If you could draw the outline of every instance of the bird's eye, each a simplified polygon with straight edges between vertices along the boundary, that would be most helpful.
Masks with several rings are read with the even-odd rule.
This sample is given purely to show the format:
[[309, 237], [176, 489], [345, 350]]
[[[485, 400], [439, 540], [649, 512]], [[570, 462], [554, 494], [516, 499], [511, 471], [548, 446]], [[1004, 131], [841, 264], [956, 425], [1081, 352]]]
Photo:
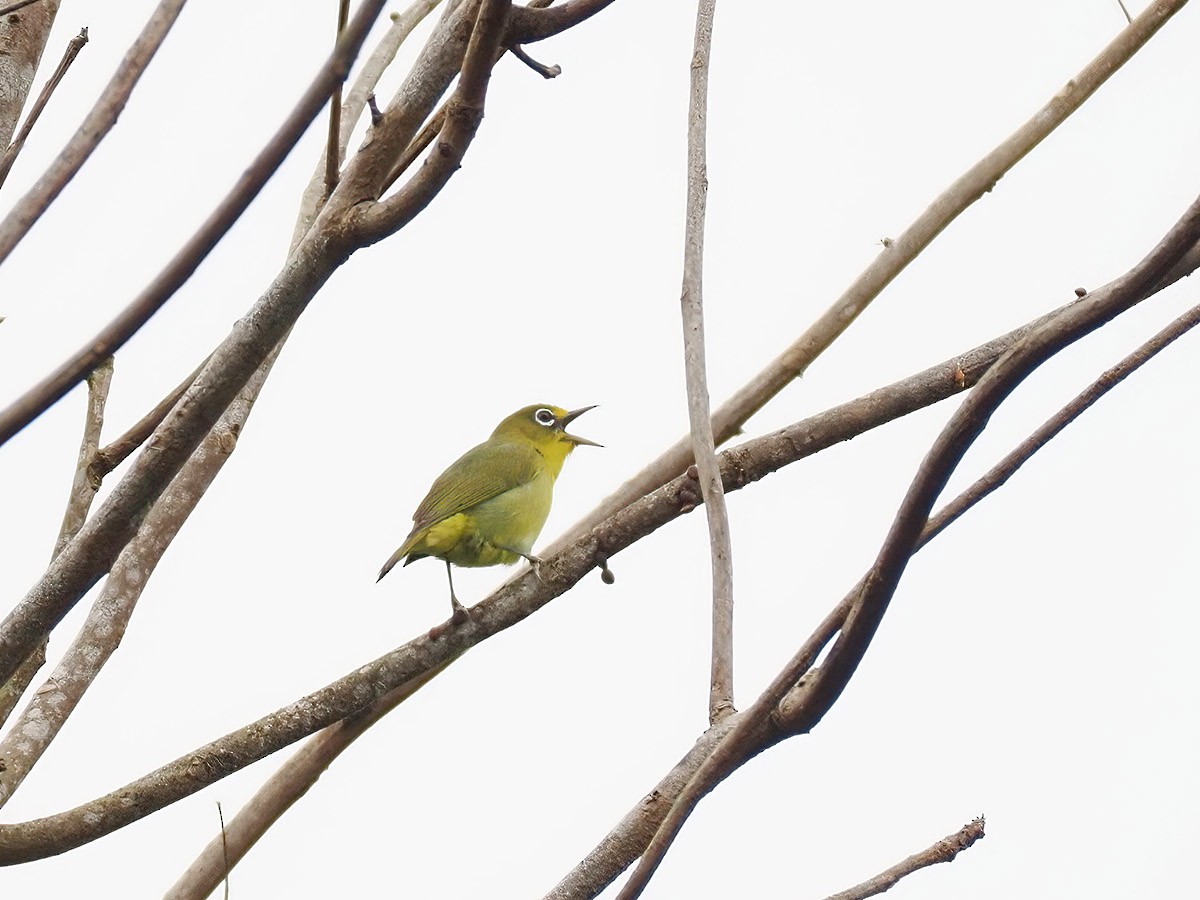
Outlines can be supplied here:
[[536, 411], [534, 415], [535, 422], [542, 426], [549, 427], [554, 425], [556, 420], [554, 415], [549, 409], [541, 408]]

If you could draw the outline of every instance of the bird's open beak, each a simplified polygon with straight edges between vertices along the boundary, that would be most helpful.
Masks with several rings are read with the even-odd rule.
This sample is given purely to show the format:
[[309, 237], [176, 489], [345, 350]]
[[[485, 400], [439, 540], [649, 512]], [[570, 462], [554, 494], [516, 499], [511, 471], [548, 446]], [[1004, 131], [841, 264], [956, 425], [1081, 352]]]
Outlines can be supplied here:
[[595, 405], [577, 409], [569, 412], [561, 419], [559, 424], [563, 431], [563, 437], [575, 444], [602, 447], [603, 445], [588, 439], [566, 432], [566, 427], [575, 419], [584, 413], [595, 408]]

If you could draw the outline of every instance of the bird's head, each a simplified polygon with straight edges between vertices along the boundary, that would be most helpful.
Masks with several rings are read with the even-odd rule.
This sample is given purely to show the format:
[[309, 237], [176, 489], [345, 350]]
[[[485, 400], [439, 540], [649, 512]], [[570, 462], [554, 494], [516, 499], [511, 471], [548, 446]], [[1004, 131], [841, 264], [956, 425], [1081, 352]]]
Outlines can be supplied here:
[[527, 442], [548, 458], [557, 457], [560, 461], [577, 445], [603, 446], [593, 441], [567, 432], [566, 428], [573, 420], [594, 407], [588, 406], [571, 411], [547, 404], [538, 404], [525, 407], [505, 418], [494, 430], [492, 437], [509, 441]]

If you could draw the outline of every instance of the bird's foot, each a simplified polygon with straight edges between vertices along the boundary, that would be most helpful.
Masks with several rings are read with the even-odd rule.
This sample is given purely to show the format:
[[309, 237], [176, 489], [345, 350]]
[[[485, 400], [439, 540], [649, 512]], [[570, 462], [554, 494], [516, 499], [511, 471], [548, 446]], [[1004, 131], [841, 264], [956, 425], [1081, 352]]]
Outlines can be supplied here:
[[530, 554], [524, 554], [524, 558], [528, 561], [536, 578], [540, 581], [544, 580], [542, 577], [541, 568], [545, 561], [540, 557]]

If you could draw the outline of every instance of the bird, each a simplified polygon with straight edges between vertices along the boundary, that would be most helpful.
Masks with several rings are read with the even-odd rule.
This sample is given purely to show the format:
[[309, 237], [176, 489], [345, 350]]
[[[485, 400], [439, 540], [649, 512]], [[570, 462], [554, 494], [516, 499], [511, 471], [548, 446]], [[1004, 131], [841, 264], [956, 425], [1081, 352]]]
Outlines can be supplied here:
[[452, 621], [460, 622], [469, 614], [455, 594], [451, 566], [476, 567], [513, 564], [524, 557], [538, 573], [541, 561], [531, 550], [545, 523], [551, 507], [553, 486], [569, 453], [578, 445], [602, 447], [597, 442], [566, 432], [567, 426], [594, 405], [569, 411], [546, 403], [523, 407], [500, 421], [488, 439], [467, 451], [437, 478], [413, 515], [412, 531], [379, 571], [377, 583], [402, 560], [404, 565], [429, 556], [445, 561], [450, 590]]

